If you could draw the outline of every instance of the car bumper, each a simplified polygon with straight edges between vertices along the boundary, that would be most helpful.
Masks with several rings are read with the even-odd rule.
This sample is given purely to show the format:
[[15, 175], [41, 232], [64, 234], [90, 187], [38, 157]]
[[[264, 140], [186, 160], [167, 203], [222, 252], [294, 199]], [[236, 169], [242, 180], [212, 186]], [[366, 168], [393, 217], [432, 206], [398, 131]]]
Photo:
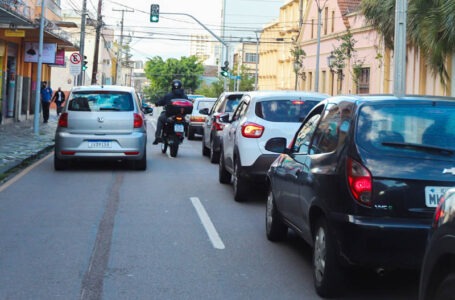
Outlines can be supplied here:
[[191, 130], [195, 133], [202, 135], [203, 133], [203, 129], [202, 125], [204, 124], [201, 123], [189, 123], [189, 125], [188, 125]]
[[374, 218], [340, 214], [332, 214], [330, 218], [336, 239], [339, 243], [339, 252], [344, 264], [368, 267], [397, 268], [404, 268], [415, 269], [421, 266], [426, 244], [428, 234], [431, 224], [431, 219], [408, 220], [404, 219]]
[[243, 166], [240, 171], [241, 176], [253, 181], [262, 182], [266, 181], [266, 176], [271, 164], [273, 163], [278, 156], [278, 154], [261, 154], [252, 165], [248, 166]]
[[[60, 159], [70, 160], [73, 159], [114, 159], [122, 159], [135, 160], [140, 159], [145, 155], [147, 138], [145, 132], [135, 132], [128, 134], [111, 135], [102, 137], [93, 135], [73, 134], [65, 132], [58, 132], [55, 136], [55, 155]], [[89, 145], [89, 141], [110, 141], [110, 147], [90, 148]]]

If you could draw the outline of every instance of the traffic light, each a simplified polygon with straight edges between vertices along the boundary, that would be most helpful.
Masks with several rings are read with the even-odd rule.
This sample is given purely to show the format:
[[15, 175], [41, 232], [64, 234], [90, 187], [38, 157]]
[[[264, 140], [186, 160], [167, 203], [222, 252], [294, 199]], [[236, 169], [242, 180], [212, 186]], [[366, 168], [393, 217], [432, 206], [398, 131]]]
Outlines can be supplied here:
[[224, 66], [220, 68], [222, 69], [221, 70], [220, 75], [224, 77], [228, 77], [229, 75], [229, 68], [228, 66]]
[[84, 60], [82, 66], [82, 70], [84, 71], [88, 68], [87, 66], [88, 62], [87, 60], [87, 56], [84, 56]]
[[157, 23], [159, 20], [159, 4], [151, 4], [150, 18], [150, 22], [152, 22]]

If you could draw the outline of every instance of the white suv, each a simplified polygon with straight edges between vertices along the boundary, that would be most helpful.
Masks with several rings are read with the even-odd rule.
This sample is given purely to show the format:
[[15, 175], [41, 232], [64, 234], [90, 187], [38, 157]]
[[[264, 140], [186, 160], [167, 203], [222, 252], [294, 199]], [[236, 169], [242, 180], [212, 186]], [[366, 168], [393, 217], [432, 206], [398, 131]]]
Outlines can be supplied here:
[[219, 183], [230, 183], [233, 176], [234, 199], [239, 202], [247, 200], [251, 183], [265, 183], [267, 170], [279, 154], [265, 150], [265, 145], [268, 140], [275, 137], [285, 137], [289, 140], [293, 139], [294, 134], [310, 110], [319, 102], [327, 98], [325, 94], [296, 91], [272, 91], [268, 92], [248, 92], [244, 94], [232, 117], [227, 114], [220, 115], [220, 121], [226, 123], [221, 136], [221, 147], [219, 165]]

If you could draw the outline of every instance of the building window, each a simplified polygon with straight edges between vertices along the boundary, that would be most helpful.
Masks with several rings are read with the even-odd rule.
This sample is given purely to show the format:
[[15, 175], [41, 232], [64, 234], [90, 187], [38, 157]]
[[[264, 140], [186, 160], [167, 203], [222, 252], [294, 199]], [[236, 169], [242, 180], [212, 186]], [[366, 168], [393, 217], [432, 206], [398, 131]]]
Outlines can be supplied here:
[[361, 73], [359, 80], [358, 93], [361, 94], [369, 94], [370, 73], [370, 68], [362, 68]]
[[255, 53], [245, 53], [245, 55], [244, 62], [247, 63], [256, 63], [257, 61], [257, 54]]
[[310, 72], [308, 74], [308, 90], [312, 90], [313, 88], [312, 86], [313, 74], [314, 73]]
[[331, 30], [332, 34], [334, 32], [335, 22], [335, 13], [336, 12], [332, 11], [331, 20]]
[[312, 19], [311, 22], [311, 38], [314, 38], [314, 19]]
[[324, 35], [327, 35], [328, 27], [328, 9], [326, 6], [324, 14]]

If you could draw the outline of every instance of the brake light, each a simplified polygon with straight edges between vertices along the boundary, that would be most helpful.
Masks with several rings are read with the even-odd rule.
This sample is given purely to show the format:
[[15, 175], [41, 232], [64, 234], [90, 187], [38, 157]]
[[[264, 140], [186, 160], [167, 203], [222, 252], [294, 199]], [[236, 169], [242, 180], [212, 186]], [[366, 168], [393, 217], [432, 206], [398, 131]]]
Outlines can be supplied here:
[[358, 162], [348, 157], [347, 164], [347, 173], [349, 185], [350, 190], [355, 199], [360, 203], [367, 206], [372, 206], [372, 201], [371, 197], [372, 193], [372, 177], [368, 169]]
[[440, 220], [444, 218], [445, 212], [445, 200], [444, 196], [442, 197], [441, 197], [439, 202], [435, 211], [433, 223], [433, 228], [437, 228], [439, 225]]
[[305, 101], [299, 100], [295, 100], [291, 101], [292, 104], [297, 105], [301, 105], [305, 103]]
[[144, 123], [143, 119], [141, 115], [137, 113], [134, 113], [134, 128], [140, 128], [142, 127]]
[[190, 121], [193, 122], [203, 122], [205, 121], [205, 117], [203, 116], [190, 116]]
[[68, 126], [68, 112], [67, 114], [66, 112], [61, 114], [58, 120], [58, 127], [60, 127], [67, 128]]
[[264, 127], [261, 125], [255, 123], [249, 122], [245, 122], [247, 123], [242, 124], [241, 129], [242, 136], [246, 137], [247, 138], [260, 138], [262, 135], [264, 131]]
[[220, 116], [218, 115], [216, 116], [215, 117], [215, 118], [213, 122], [213, 125], [212, 125], [216, 130], [217, 131], [222, 131], [224, 127], [224, 124], [223, 124], [218, 121]]
[[180, 116], [177, 116], [175, 117], [176, 121], [181, 121], [184, 119]]

